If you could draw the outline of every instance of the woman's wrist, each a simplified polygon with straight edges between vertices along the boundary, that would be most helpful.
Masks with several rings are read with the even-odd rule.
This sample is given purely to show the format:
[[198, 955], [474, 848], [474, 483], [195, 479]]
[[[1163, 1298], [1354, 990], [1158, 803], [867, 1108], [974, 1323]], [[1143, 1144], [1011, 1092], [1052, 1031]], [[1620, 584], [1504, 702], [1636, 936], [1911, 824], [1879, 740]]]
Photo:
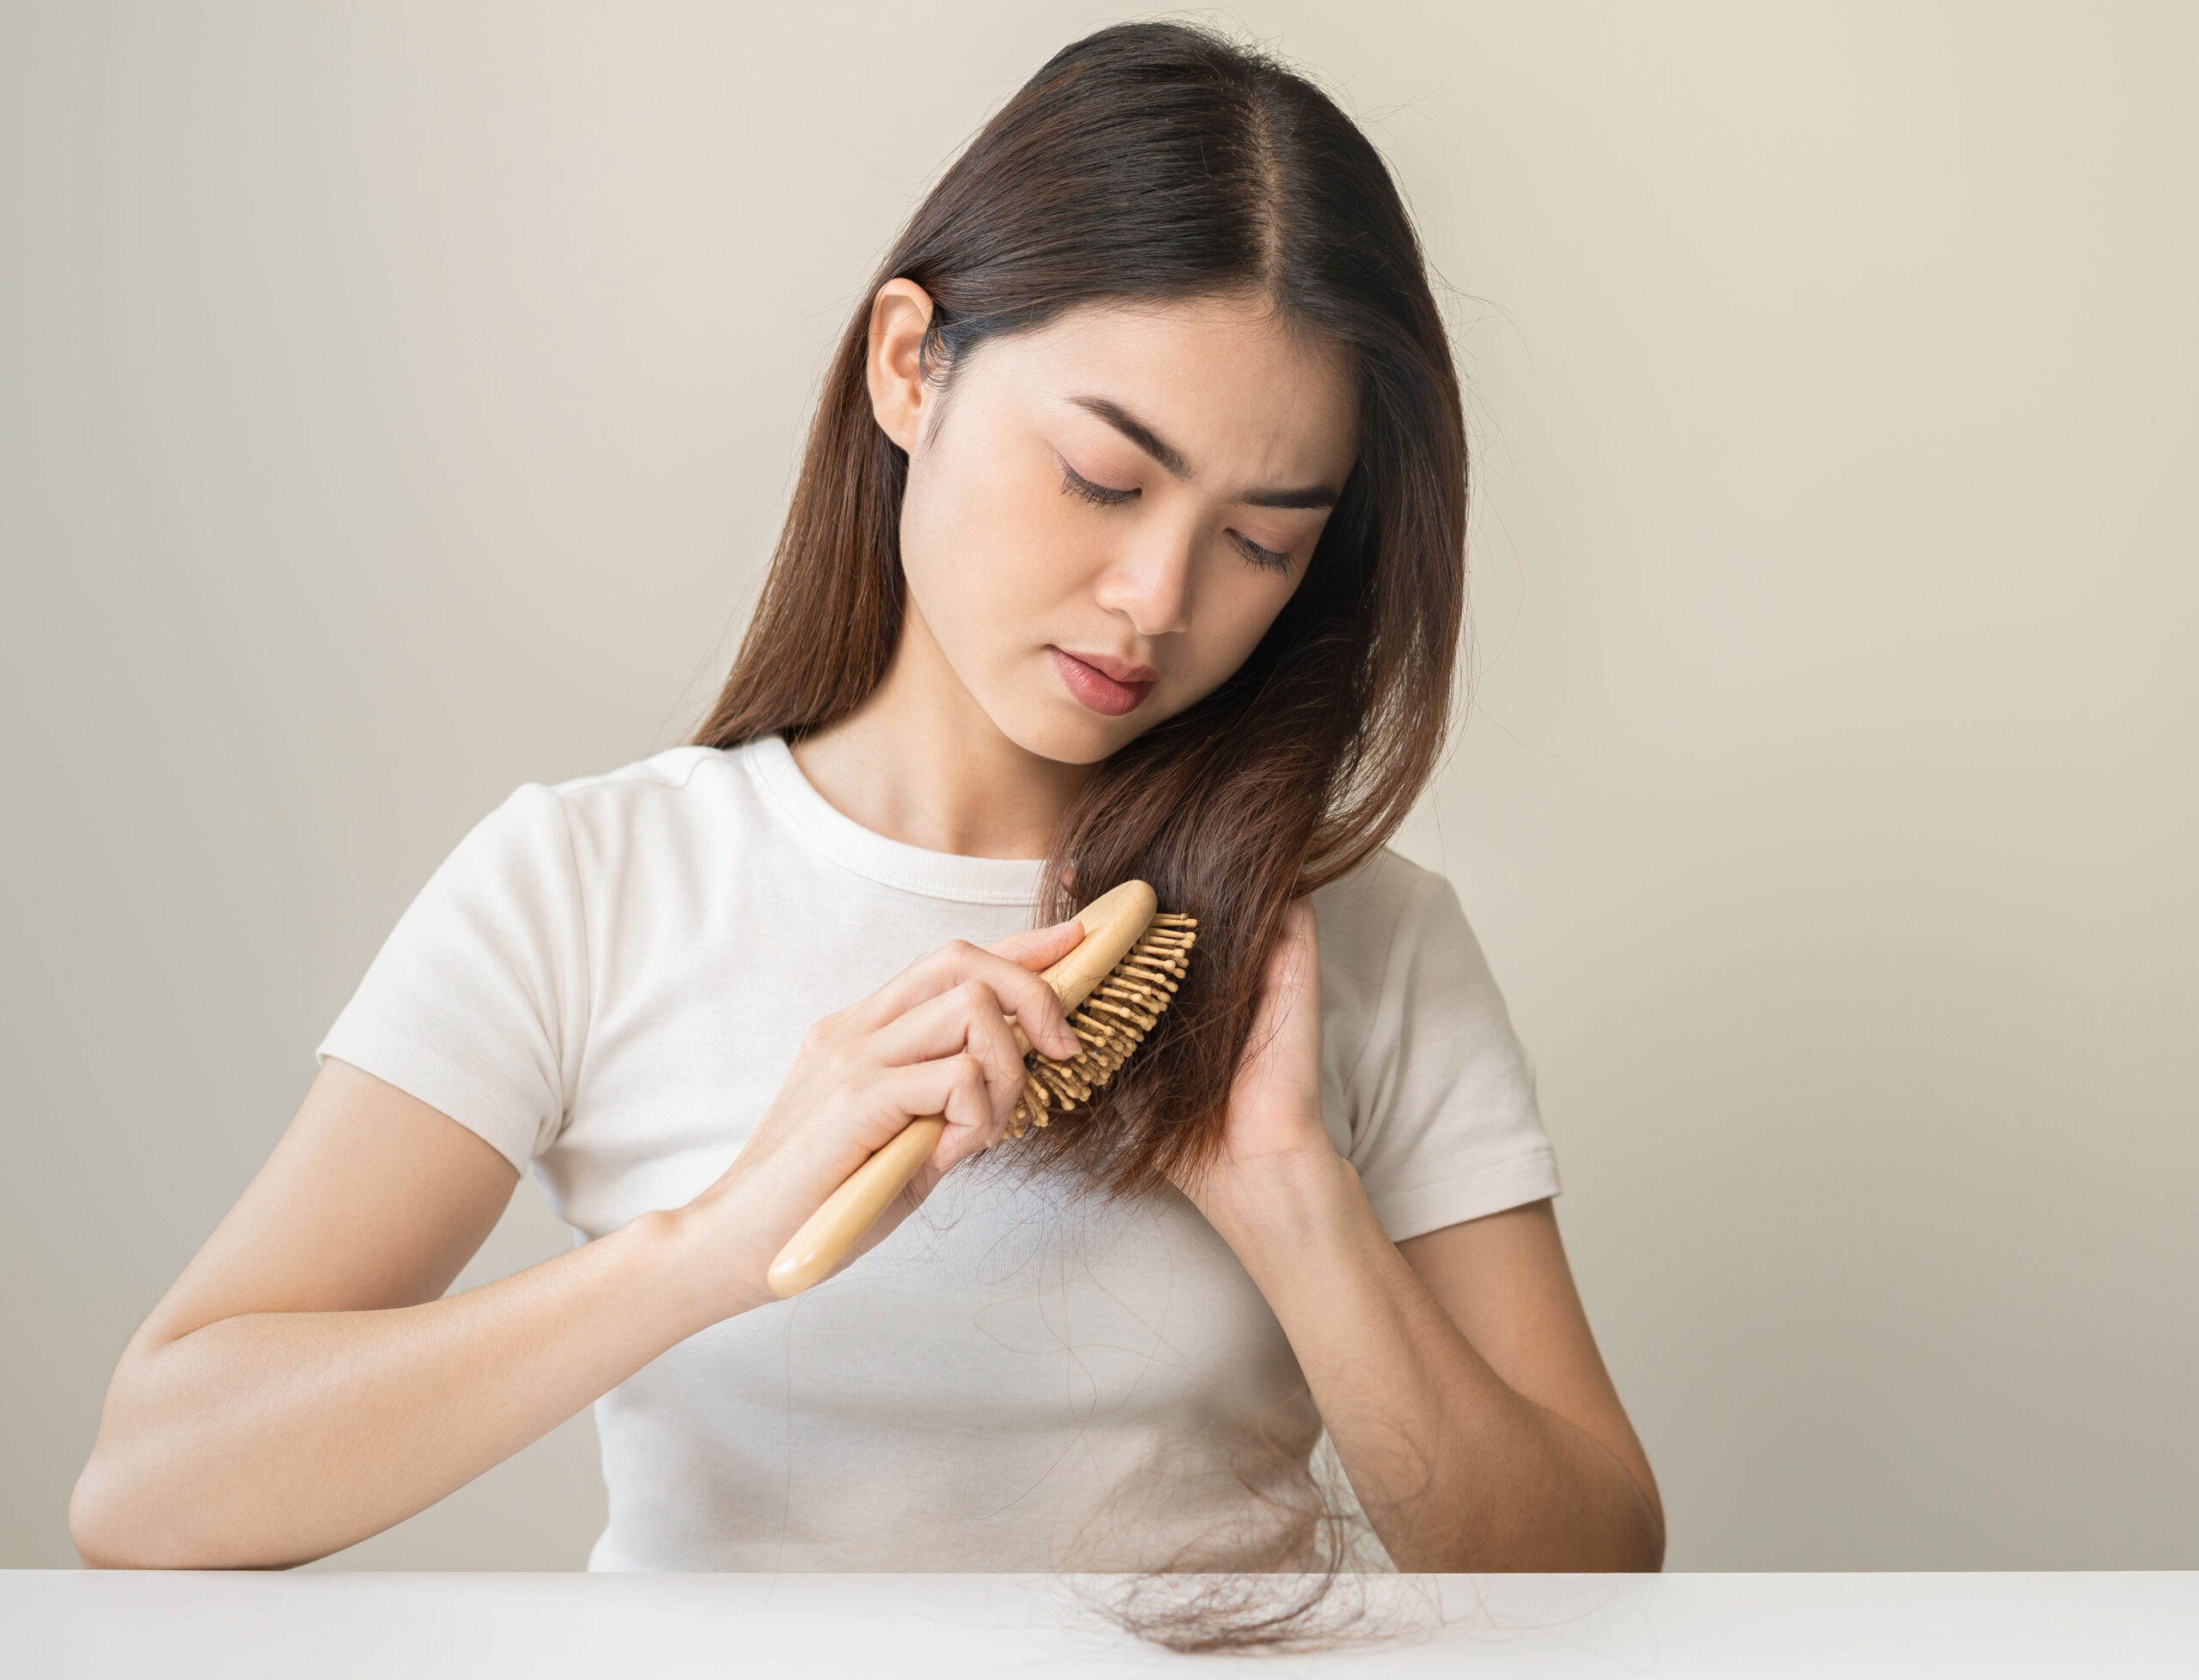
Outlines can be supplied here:
[[1322, 1137], [1307, 1147], [1272, 1152], [1218, 1164], [1204, 1181], [1196, 1199], [1202, 1211], [1257, 1279], [1294, 1250], [1302, 1251], [1309, 1239], [1318, 1242], [1346, 1231], [1361, 1212], [1369, 1212], [1356, 1170]]
[[612, 1236], [631, 1244], [652, 1297], [673, 1317], [679, 1341], [773, 1299], [763, 1280], [761, 1266], [752, 1268], [729, 1254], [722, 1233], [730, 1209], [699, 1202], [644, 1214]]

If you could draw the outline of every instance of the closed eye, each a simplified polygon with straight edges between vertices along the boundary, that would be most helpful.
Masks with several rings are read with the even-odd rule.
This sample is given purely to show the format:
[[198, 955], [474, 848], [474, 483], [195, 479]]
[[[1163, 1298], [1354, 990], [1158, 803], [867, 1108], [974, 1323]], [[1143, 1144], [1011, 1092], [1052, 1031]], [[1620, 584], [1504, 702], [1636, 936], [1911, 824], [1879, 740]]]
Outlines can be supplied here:
[[1118, 506], [1136, 499], [1141, 492], [1136, 488], [1120, 489], [1100, 485], [1084, 478], [1064, 460], [1061, 462], [1064, 491], [1100, 506]]
[[1288, 569], [1290, 561], [1289, 554], [1268, 549], [1238, 533], [1231, 532], [1231, 535], [1249, 560], [1263, 569], [1281, 572]]

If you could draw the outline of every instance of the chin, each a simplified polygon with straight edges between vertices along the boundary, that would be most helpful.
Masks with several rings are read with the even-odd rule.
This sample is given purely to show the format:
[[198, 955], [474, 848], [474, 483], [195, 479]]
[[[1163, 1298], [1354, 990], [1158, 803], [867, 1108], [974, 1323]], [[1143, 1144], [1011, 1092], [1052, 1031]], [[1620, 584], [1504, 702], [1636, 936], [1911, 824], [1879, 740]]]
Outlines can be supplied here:
[[986, 708], [996, 724], [1012, 742], [1032, 755], [1063, 764], [1089, 765], [1110, 757], [1159, 719], [1146, 715], [1149, 705], [1142, 705], [1131, 713], [1112, 718], [1087, 711], [1071, 699], [1055, 704], [1023, 705], [1012, 718], [1002, 715], [1007, 709]]

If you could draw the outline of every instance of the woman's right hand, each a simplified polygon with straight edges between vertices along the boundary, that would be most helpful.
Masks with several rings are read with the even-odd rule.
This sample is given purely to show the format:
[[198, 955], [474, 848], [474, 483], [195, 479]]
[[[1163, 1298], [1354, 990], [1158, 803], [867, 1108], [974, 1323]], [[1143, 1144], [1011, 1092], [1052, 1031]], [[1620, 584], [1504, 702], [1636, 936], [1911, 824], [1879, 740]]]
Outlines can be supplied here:
[[724, 1175], [677, 1214], [710, 1301], [703, 1316], [721, 1318], [774, 1300], [764, 1275], [779, 1250], [861, 1163], [918, 1117], [944, 1114], [947, 1123], [929, 1158], [847, 1257], [850, 1262], [884, 1239], [956, 1163], [1000, 1141], [1023, 1087], [1023, 1063], [1008, 1021], [1012, 1019], [1042, 1053], [1066, 1060], [1078, 1050], [1055, 994], [1036, 971], [1063, 958], [1084, 936], [1074, 920], [982, 947], [957, 940], [920, 959], [869, 996], [813, 1026], [775, 1100]]

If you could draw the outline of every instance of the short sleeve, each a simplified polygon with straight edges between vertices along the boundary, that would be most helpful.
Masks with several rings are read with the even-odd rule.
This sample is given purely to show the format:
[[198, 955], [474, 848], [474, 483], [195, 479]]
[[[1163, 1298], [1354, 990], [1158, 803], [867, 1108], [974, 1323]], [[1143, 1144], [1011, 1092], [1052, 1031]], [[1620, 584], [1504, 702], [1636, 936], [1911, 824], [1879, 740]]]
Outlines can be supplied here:
[[1325, 1026], [1346, 1034], [1338, 1074], [1353, 1164], [1385, 1231], [1396, 1241], [1556, 1195], [1561, 1189], [1554, 1152], [1538, 1112], [1532, 1066], [1514, 1031], [1502, 995], [1449, 881], [1386, 853], [1370, 868], [1372, 880], [1324, 905], [1318, 894], [1325, 989], [1331, 984], [1332, 941], [1343, 1020], [1325, 1008]]
[[587, 940], [575, 855], [560, 795], [544, 785], [523, 785], [462, 839], [405, 911], [315, 1054], [347, 1062], [424, 1101], [479, 1135], [521, 1171], [555, 1139], [569, 1111], [589, 1013]]

